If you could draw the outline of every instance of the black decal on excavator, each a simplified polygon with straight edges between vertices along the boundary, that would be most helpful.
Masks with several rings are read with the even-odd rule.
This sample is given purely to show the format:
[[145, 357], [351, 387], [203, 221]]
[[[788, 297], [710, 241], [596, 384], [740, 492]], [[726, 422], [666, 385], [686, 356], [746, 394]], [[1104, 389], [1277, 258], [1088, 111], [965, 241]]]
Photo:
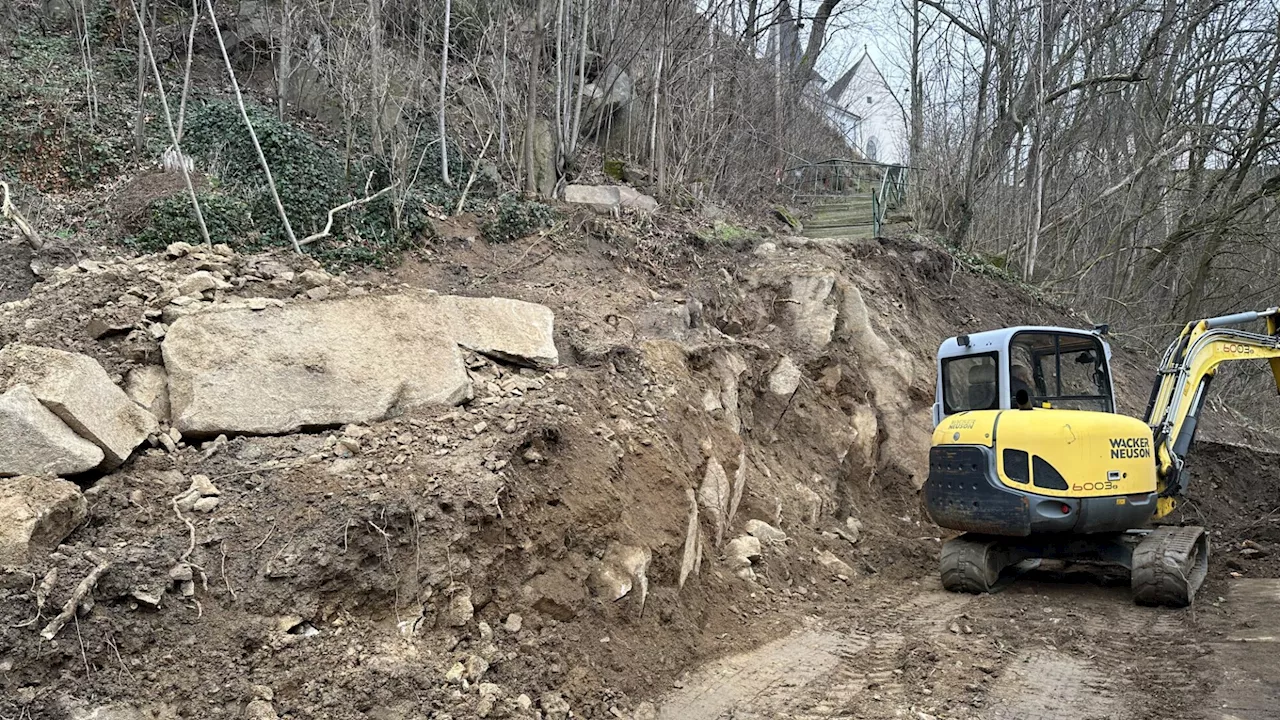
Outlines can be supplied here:
[[1111, 450], [1110, 458], [1115, 459], [1151, 458], [1150, 439], [1142, 437], [1134, 437], [1130, 438], [1110, 438]]

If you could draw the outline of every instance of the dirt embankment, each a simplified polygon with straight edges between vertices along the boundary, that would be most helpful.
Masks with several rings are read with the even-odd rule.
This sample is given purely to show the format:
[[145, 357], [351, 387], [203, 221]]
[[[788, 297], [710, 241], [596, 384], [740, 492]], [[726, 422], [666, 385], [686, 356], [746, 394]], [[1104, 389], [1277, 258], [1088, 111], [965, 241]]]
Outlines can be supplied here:
[[[816, 616], [839, 615], [876, 625], [877, 603], [933, 571], [940, 532], [919, 514], [916, 489], [926, 452], [936, 344], [947, 335], [1013, 324], [1078, 324], [1018, 290], [957, 268], [944, 252], [905, 240], [843, 242], [778, 239], [747, 248], [709, 247], [680, 254], [629, 237], [624, 226], [593, 219], [581, 235], [490, 247], [457, 241], [387, 274], [344, 278], [341, 285], [378, 295], [405, 285], [461, 294], [511, 297], [544, 304], [555, 312], [562, 367], [539, 373], [474, 354], [466, 362], [478, 396], [463, 407], [414, 412], [359, 427], [148, 448], [111, 475], [82, 478], [90, 516], [52, 555], [0, 576], [0, 717], [82, 717], [109, 705], [121, 717], [425, 718], [430, 717], [647, 717], [653, 700], [694, 665], [780, 637]], [[197, 269], [159, 256], [143, 271], [93, 267], [37, 284], [31, 297], [0, 316], [3, 338], [90, 354], [119, 376], [161, 356], [155, 335], [125, 330], [94, 339], [90, 320], [128, 324], [145, 309], [123, 299], [154, 275]], [[50, 642], [38, 634], [99, 560], [113, 561], [93, 592], [94, 603]], [[179, 513], [173, 503], [197, 474], [207, 476], [221, 494], [211, 513]], [[613, 564], [632, 547], [647, 553], [646, 594], [634, 581], [619, 599]], [[962, 643], [943, 651], [906, 647], [909, 675], [923, 684]], [[253, 291], [292, 302], [314, 302], [305, 289], [259, 277]], [[750, 520], [767, 523], [777, 536], [752, 523], [761, 547], [734, 559]], [[227, 260], [230, 274], [249, 278], [270, 259]], [[944, 672], [926, 686], [958, 693], [970, 681]], [[959, 618], [954, 634], [999, 632], [997, 626]], [[1002, 661], [996, 640], [979, 653], [994, 671]], [[1253, 509], [1266, 497], [1240, 487]]]

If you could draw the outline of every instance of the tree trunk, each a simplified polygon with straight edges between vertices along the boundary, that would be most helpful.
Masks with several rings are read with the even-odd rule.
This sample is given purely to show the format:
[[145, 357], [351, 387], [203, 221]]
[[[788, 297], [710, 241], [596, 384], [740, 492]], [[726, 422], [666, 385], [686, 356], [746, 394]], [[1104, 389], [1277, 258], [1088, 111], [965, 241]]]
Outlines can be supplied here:
[[449, 169], [449, 162], [446, 135], [446, 95], [449, 52], [449, 43], [451, 19], [451, 0], [445, 0], [444, 17], [444, 25], [441, 55], [441, 70], [439, 94], [438, 119], [438, 135], [440, 148], [441, 176], [443, 182], [447, 185], [452, 185]]
[[841, 0], [822, 0], [813, 18], [805, 52], [800, 61], [797, 68], [797, 85], [803, 87], [808, 81], [816, 66], [817, 61], [824, 47], [826, 39], [826, 29], [832, 14]]
[[922, 147], [924, 129], [923, 98], [923, 84], [921, 71], [922, 30], [920, 24], [920, 0], [911, 0], [911, 46], [910, 69], [910, 114], [909, 163], [914, 166], [920, 166], [922, 163], [920, 158]]
[[287, 118], [289, 97], [289, 86], [292, 70], [292, 12], [290, 0], [282, 0], [281, 7], [280, 44], [277, 73], [277, 86], [278, 116], [282, 122]]
[[[147, 58], [152, 71], [166, 124], [173, 146], [179, 157], [179, 166], [205, 245], [213, 246], [185, 159], [180, 147], [177, 131], [174, 126], [161, 77], [151, 44], [145, 30], [144, 21], [136, 6], [131, 1], [130, 6], [141, 31]], [[214, 20], [215, 33], [221, 38]], [[211, 3], [209, 16], [213, 16]]]
[[[140, 159], [144, 150], [145, 140], [145, 99], [146, 77], [146, 57], [144, 37], [144, 29], [140, 26], [138, 31], [137, 46], [138, 61], [136, 89], [137, 109], [134, 126], [134, 146], [135, 156]], [[148, 0], [141, 0], [140, 16], [145, 20], [148, 16]]]
[[538, 0], [535, 17], [535, 27], [532, 39], [533, 48], [530, 57], [526, 93], [526, 112], [522, 154], [523, 158], [524, 186], [526, 193], [533, 195], [538, 193], [537, 172], [535, 165], [535, 136], [537, 132], [538, 95], [541, 66], [541, 53], [544, 40], [543, 14], [545, 0]]
[[368, 27], [371, 67], [369, 92], [370, 96], [370, 128], [372, 145], [375, 154], [383, 155], [385, 150], [383, 121], [385, 96], [384, 66], [385, 62], [382, 35], [382, 7], [384, 0], [370, 0], [369, 4]]
[[[286, 211], [280, 198], [269, 167], [256, 133], [248, 116], [238, 81], [231, 63], [222, 34], [218, 28], [212, 0], [205, 0], [208, 12], [225, 66], [242, 119], [249, 134], [261, 167], [264, 173], [270, 193], [289, 240], [297, 253], [302, 254], [301, 247], [293, 230]], [[205, 229], [206, 243], [211, 242]], [[157, 71], [157, 84], [159, 84], [159, 76]]]

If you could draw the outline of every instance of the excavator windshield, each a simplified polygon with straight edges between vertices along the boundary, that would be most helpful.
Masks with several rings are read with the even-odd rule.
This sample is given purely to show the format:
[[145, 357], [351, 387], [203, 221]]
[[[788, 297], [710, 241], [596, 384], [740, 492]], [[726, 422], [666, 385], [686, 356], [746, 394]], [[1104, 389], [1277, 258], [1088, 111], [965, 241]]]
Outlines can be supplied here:
[[1020, 327], [951, 338], [939, 349], [939, 383], [934, 413], [935, 425], [942, 417], [968, 411], [1026, 408], [1054, 408], [1114, 412], [1106, 345], [1097, 334], [1052, 327]]
[[1041, 331], [1028, 331], [1015, 334], [1010, 343], [1010, 379], [1011, 407], [1019, 407], [1018, 391], [1026, 391], [1030, 407], [1045, 407], [1112, 412], [1114, 408], [1105, 352], [1099, 340], [1093, 336], [1066, 334]]

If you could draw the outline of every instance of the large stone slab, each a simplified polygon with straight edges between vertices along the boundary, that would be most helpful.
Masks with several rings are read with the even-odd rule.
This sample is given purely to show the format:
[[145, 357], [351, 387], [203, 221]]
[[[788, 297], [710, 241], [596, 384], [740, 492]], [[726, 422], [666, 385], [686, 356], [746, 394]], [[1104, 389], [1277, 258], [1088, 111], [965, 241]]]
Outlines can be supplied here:
[[568, 185], [565, 189], [565, 201], [572, 204], [584, 205], [601, 214], [616, 214], [623, 208], [633, 209], [643, 213], [651, 213], [657, 209], [657, 202], [651, 197], [639, 192], [628, 186], [606, 185]]
[[58, 476], [88, 471], [98, 466], [104, 460], [104, 453], [98, 446], [82, 438], [42, 404], [26, 385], [19, 384], [0, 396], [0, 476]]
[[221, 433], [282, 434], [305, 428], [378, 420], [415, 407], [456, 404], [472, 396], [460, 345], [531, 364], [556, 363], [551, 311], [541, 306], [512, 300], [463, 298], [414, 293], [388, 296], [367, 296], [320, 303], [303, 303], [259, 311], [229, 311], [185, 316], [173, 323], [163, 344], [173, 425], [185, 434], [210, 435]]
[[435, 300], [449, 319], [449, 331], [457, 343], [469, 349], [515, 363], [543, 367], [558, 363], [558, 354], [553, 340], [554, 326], [554, 314], [545, 306], [521, 301], [501, 298], [475, 298], [456, 296], [439, 296]]
[[48, 552], [57, 547], [87, 516], [87, 504], [78, 487], [69, 481], [24, 476], [0, 480], [0, 566], [19, 566], [28, 562], [37, 553]]
[[111, 469], [121, 464], [157, 427], [156, 418], [132, 401], [115, 383], [96, 360], [86, 356], [38, 346], [11, 344], [0, 351], [0, 371], [7, 380], [7, 389], [24, 383], [42, 404], [56, 415], [78, 435], [98, 446], [104, 453], [103, 468]]

